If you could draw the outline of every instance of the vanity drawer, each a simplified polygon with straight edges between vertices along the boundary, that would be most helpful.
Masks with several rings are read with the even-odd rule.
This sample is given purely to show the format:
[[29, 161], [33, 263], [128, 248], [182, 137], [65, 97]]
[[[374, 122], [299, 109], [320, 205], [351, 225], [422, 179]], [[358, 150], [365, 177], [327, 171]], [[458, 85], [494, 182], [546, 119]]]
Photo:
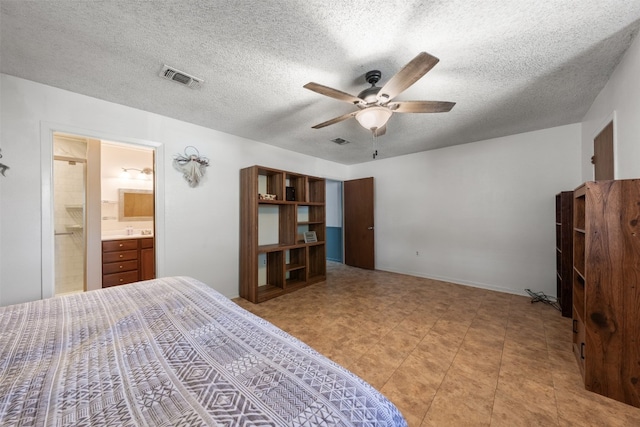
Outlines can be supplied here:
[[128, 261], [108, 263], [103, 263], [103, 274], [110, 274], [130, 271], [137, 270], [138, 266], [138, 260], [132, 260]]
[[102, 242], [102, 270], [103, 276], [102, 287], [107, 287], [126, 284], [155, 278], [155, 261], [154, 238], [146, 236], [142, 238], [137, 238], [114, 240], [106, 240]]
[[138, 239], [128, 239], [124, 240], [102, 241], [102, 248], [103, 252], [123, 251], [130, 250], [137, 250], [138, 246]]
[[121, 273], [109, 274], [103, 275], [103, 281], [102, 286], [103, 288], [131, 283], [138, 281], [138, 270], [126, 272]]
[[103, 264], [122, 261], [134, 260], [138, 260], [138, 253], [137, 249], [135, 250], [131, 250], [115, 252], [109, 252], [103, 253]]

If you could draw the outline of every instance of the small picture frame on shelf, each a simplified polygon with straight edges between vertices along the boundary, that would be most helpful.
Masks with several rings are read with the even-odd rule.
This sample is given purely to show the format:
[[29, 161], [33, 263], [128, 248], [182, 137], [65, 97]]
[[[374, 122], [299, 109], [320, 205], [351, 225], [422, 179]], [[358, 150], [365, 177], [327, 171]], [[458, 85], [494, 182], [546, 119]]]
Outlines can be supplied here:
[[307, 243], [313, 243], [317, 242], [317, 238], [316, 233], [315, 231], [309, 231], [304, 233], [304, 242]]

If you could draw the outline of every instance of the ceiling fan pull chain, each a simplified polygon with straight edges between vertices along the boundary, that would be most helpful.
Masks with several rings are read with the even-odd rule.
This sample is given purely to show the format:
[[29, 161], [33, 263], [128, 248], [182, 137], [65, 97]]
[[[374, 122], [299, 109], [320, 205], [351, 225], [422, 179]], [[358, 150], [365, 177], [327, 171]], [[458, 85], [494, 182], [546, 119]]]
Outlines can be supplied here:
[[378, 154], [376, 147], [376, 134], [374, 130], [372, 133], [372, 141], [373, 159], [375, 160]]

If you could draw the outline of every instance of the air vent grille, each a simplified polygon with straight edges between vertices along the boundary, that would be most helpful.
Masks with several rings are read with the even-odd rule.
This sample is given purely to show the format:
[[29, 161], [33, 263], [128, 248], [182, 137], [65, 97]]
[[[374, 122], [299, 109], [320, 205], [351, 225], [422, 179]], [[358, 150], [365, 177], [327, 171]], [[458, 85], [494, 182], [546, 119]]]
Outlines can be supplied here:
[[191, 88], [196, 89], [200, 87], [204, 80], [193, 76], [186, 73], [178, 70], [165, 64], [159, 74], [163, 78], [176, 82]]
[[331, 141], [339, 145], [344, 145], [349, 143], [351, 142], [342, 138], [334, 138], [336, 139], [332, 139]]

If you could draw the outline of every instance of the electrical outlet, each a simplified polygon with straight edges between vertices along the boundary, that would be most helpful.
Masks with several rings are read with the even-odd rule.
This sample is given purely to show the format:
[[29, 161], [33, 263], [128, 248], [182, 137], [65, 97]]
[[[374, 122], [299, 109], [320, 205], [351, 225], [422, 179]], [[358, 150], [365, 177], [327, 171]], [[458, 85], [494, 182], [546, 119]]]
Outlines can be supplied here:
[[416, 251], [416, 256], [419, 256], [419, 251]]

